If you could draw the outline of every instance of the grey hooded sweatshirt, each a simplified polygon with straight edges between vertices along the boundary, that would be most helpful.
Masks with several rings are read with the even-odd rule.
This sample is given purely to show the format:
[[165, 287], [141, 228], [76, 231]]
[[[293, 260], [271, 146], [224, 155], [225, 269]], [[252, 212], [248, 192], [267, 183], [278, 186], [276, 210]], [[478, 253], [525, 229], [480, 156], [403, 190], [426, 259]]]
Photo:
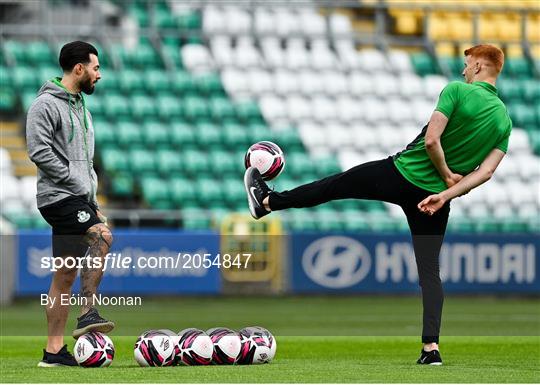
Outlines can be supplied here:
[[81, 197], [97, 208], [96, 194], [97, 186], [97, 176], [93, 168], [94, 144], [94, 133], [91, 115], [85, 106], [82, 94], [70, 94], [60, 82], [60, 77], [48, 81], [41, 87], [35, 100], [29, 109], [27, 116], [26, 132], [28, 155], [38, 168], [37, 193], [37, 207], [41, 208], [52, 204], [70, 196], [77, 196]]

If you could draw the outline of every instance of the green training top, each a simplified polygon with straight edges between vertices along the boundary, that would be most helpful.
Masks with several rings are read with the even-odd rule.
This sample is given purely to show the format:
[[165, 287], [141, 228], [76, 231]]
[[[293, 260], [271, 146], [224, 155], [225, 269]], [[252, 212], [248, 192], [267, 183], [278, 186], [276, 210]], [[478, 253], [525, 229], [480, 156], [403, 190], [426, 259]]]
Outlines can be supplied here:
[[[441, 92], [436, 109], [445, 115], [448, 119], [447, 125], [441, 137], [441, 143], [444, 153], [446, 162], [451, 171], [463, 175], [467, 175], [480, 165], [490, 152], [495, 148], [507, 152], [512, 123], [504, 104], [498, 97], [496, 88], [491, 84], [484, 82], [476, 82], [469, 84], [463, 82], [455, 81], [448, 84]], [[405, 178], [413, 184], [427, 191], [438, 193], [448, 188], [432, 162], [425, 148], [425, 136], [427, 129], [427, 124], [418, 136], [401, 152], [394, 156], [394, 162], [397, 168]]]

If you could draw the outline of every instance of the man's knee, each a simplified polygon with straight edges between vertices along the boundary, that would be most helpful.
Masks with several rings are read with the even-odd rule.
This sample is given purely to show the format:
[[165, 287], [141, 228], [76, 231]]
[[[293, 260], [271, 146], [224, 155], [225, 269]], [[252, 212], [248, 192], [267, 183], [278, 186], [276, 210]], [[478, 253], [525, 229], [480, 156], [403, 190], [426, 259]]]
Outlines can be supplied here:
[[113, 241], [113, 237], [111, 232], [109, 228], [103, 223], [99, 223], [89, 228], [87, 231], [84, 239], [86, 244], [91, 247], [95, 245], [98, 242], [103, 242], [109, 247], [111, 246]]

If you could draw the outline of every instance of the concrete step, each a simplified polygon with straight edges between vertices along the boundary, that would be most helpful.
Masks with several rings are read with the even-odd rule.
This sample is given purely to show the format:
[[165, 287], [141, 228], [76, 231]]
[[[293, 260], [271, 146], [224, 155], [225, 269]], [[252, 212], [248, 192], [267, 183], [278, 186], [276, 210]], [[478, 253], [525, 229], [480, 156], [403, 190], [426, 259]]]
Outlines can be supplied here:
[[37, 174], [37, 170], [36, 166], [32, 163], [31, 162], [27, 164], [14, 164], [13, 167], [13, 172], [16, 177], [31, 176], [36, 176]]

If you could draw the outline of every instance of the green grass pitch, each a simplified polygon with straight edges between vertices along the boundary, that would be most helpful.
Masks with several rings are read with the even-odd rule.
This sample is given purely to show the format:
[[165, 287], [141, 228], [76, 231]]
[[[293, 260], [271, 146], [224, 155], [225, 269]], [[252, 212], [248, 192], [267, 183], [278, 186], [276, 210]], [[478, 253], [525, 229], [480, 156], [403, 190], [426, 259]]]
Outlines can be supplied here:
[[[103, 314], [117, 322], [117, 329], [110, 335], [116, 347], [116, 355], [111, 367], [94, 369], [74, 368], [36, 368], [44, 343], [45, 318], [43, 310], [35, 300], [20, 301], [1, 310], [0, 369], [2, 382], [78, 383], [123, 382], [145, 383], [190, 382], [261, 383], [298, 382], [323, 383], [379, 382], [452, 383], [540, 383], [540, 308], [538, 299], [475, 297], [448, 297], [445, 303], [441, 347], [444, 364], [441, 368], [415, 365], [421, 346], [418, 335], [421, 318], [420, 299], [415, 297], [352, 297], [219, 298], [144, 298], [141, 308], [111, 307], [100, 309]], [[254, 366], [141, 368], [134, 362], [132, 349], [137, 335], [149, 328], [169, 328], [177, 331], [189, 326], [204, 329], [216, 326], [226, 326], [237, 329], [252, 325], [261, 325], [272, 331], [279, 342], [276, 357], [272, 364]], [[68, 322], [69, 332], [73, 326], [76, 314], [73, 310]], [[68, 345], [71, 351], [75, 340], [67, 336]]]

